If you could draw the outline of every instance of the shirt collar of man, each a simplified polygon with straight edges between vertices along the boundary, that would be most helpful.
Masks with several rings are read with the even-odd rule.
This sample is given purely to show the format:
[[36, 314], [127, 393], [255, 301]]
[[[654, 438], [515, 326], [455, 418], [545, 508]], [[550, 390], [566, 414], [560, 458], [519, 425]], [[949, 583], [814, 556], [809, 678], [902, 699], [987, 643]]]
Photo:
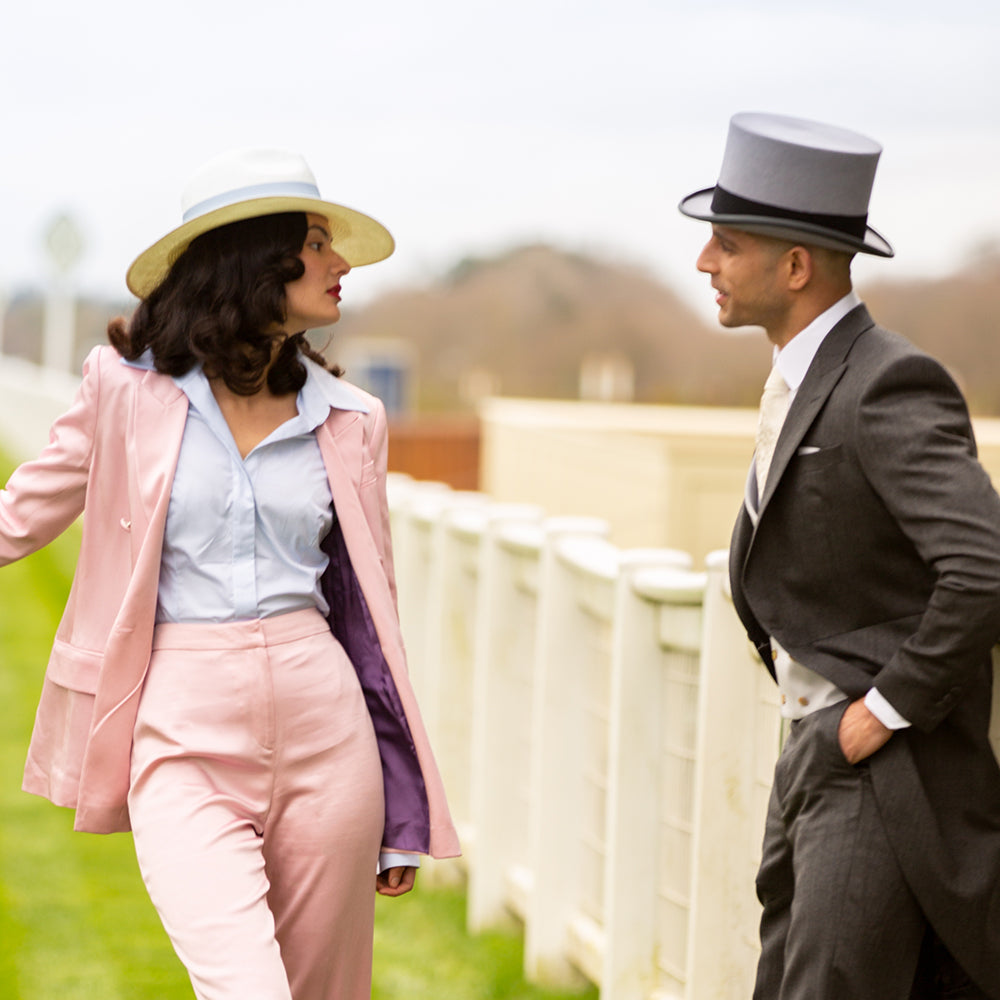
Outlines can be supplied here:
[[775, 349], [773, 361], [787, 384], [793, 397], [801, 384], [812, 361], [822, 342], [835, 325], [854, 308], [862, 303], [855, 291], [851, 291], [814, 319], [810, 324], [797, 334], [781, 349]]

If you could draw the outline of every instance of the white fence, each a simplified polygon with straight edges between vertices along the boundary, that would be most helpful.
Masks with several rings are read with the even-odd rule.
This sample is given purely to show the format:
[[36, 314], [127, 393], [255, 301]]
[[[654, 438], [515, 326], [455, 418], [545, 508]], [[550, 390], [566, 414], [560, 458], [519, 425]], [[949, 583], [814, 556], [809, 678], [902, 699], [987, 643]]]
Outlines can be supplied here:
[[517, 917], [524, 925], [526, 975], [535, 982], [572, 983], [585, 977], [599, 986], [603, 1000], [743, 998], [751, 991], [756, 958], [758, 909], [752, 888], [773, 764], [780, 744], [780, 721], [773, 684], [751, 649], [726, 593], [724, 554], [710, 556], [707, 572], [693, 572], [686, 554], [667, 549], [619, 550], [608, 541], [606, 523], [590, 518], [546, 518], [540, 508], [493, 503], [486, 497], [392, 477], [390, 496], [401, 614], [413, 674], [463, 841], [464, 859], [426, 872], [431, 878], [462, 874], [468, 883], [468, 924], [472, 932]]
[[43, 368], [25, 361], [0, 355], [0, 446], [12, 459], [21, 460], [36, 456], [48, 442], [49, 429], [53, 421], [69, 407], [80, 380], [66, 373]]

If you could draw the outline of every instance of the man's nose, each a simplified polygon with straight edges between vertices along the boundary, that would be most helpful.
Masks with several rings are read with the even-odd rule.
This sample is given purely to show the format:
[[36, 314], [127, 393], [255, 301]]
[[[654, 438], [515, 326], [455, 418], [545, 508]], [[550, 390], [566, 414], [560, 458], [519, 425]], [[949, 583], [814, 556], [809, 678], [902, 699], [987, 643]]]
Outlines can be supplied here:
[[697, 259], [696, 264], [697, 269], [704, 273], [714, 273], [716, 269], [715, 255], [711, 250], [711, 243], [707, 243], [702, 249]]

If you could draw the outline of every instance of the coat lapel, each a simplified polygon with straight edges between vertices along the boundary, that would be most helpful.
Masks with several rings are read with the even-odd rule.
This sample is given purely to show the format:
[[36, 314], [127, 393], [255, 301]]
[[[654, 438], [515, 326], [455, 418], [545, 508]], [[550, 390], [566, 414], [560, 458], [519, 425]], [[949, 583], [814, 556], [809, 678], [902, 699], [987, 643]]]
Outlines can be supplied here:
[[331, 416], [317, 430], [317, 437], [327, 470], [336, 515], [341, 525], [349, 556], [383, 643], [401, 650], [399, 640], [387, 624], [395, 619], [395, 606], [382, 565], [386, 539], [375, 539], [372, 523], [366, 515], [361, 499], [362, 482], [369, 459], [365, 446], [363, 414], [357, 411], [331, 410]]
[[326, 466], [336, 514], [344, 528], [344, 533], [354, 544], [349, 544], [352, 561], [370, 554], [377, 554], [372, 536], [360, 502], [359, 494], [364, 456], [364, 425], [363, 414], [357, 411], [331, 410], [330, 416], [317, 430], [317, 438]]
[[159, 508], [168, 500], [182, 440], [188, 409], [187, 397], [171, 378], [153, 371], [146, 371], [134, 397], [134, 404], [126, 434], [127, 452], [131, 457], [129, 481], [129, 503], [132, 519], [132, 536], [137, 542], [144, 537]]
[[840, 321], [823, 340], [795, 396], [777, 442], [762, 496], [758, 506], [758, 522], [792, 458], [808, 430], [847, 368], [850, 350], [858, 336], [874, 324], [865, 306], [859, 305]]

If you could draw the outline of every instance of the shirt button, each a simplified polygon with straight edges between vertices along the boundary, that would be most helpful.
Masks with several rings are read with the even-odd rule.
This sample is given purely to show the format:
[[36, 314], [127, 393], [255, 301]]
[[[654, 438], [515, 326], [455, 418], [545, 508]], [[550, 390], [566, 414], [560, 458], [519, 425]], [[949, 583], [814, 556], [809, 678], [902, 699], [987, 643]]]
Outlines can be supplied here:
[[785, 695], [781, 694], [780, 698], [781, 704], [785, 704], [787, 699]]
[[798, 702], [802, 707], [808, 706], [809, 702], [809, 698], [805, 696], [801, 696], [798, 698]]

